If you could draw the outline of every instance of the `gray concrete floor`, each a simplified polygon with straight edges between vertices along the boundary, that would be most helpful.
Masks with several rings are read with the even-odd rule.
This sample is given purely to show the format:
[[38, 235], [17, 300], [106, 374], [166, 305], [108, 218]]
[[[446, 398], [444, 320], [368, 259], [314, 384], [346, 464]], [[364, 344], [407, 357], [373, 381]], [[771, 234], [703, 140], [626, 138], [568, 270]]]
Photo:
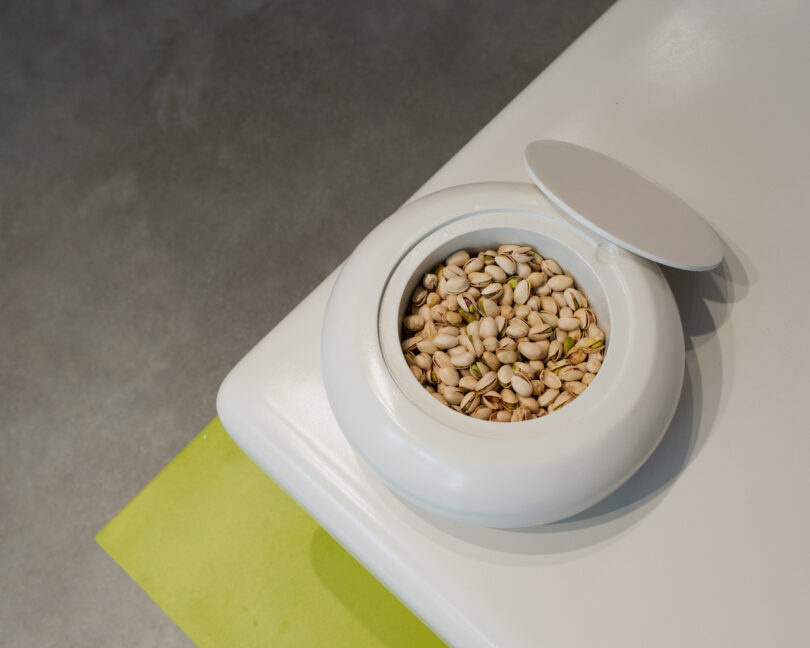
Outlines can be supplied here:
[[609, 6], [611, 0], [476, 2], [209, 2], [97, 1], [53, 2], [22, 0], [0, 3], [0, 413], [0, 646], [188, 646], [188, 639], [94, 542], [93, 536], [215, 415], [215, 390], [230, 367], [346, 256], [361, 238], [404, 200]]

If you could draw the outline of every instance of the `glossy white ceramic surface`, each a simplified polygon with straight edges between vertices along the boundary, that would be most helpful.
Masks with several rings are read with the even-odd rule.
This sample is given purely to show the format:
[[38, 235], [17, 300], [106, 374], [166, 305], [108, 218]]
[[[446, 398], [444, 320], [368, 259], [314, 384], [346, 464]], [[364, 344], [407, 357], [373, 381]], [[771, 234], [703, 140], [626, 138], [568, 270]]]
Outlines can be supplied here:
[[[655, 265], [618, 249], [594, 234], [566, 221], [537, 188], [528, 183], [483, 183], [444, 190], [406, 205], [370, 233], [344, 264], [327, 305], [322, 336], [322, 358], [325, 387], [332, 410], [347, 439], [368, 464], [393, 490], [421, 507], [456, 520], [495, 527], [525, 527], [553, 521], [578, 513], [613, 491], [641, 465], [661, 439], [679, 399], [683, 374], [684, 350], [679, 315], [667, 283]], [[402, 298], [409, 295], [422, 269], [460, 248], [484, 246], [511, 241], [532, 244], [572, 272], [595, 301], [594, 307], [610, 324], [609, 350], [597, 378], [581, 397], [552, 415], [518, 424], [501, 424], [464, 417], [429, 397], [406, 368], [398, 337]]]
[[644, 466], [610, 497], [570, 520], [525, 530], [495, 530], [453, 522], [416, 509], [397, 497], [361, 464], [336, 423], [324, 391], [320, 363], [320, 327], [335, 275], [330, 276], [236, 366], [219, 392], [218, 410], [233, 439], [351, 552], [452, 646], [648, 648], [810, 646], [807, 610], [810, 606], [810, 479], [807, 464], [810, 448], [805, 401], [810, 347], [792, 342], [810, 316], [810, 302], [803, 298], [808, 274], [810, 143], [810, 86], [807, 82], [809, 5], [805, 2], [702, 2], [621, 0], [418, 191], [419, 196], [474, 181], [525, 181], [522, 155], [527, 143], [541, 138], [575, 141], [609, 154], [667, 186], [703, 215], [724, 241], [724, 263], [709, 273], [664, 270], [680, 310], [686, 342], [686, 370], [681, 400], [664, 439]]

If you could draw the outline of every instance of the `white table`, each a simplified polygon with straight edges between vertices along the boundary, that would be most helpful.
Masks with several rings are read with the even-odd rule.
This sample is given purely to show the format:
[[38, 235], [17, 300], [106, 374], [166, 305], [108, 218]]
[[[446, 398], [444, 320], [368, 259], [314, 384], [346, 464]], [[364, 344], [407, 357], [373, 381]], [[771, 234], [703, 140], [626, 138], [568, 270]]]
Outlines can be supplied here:
[[470, 527], [425, 515], [399, 500], [357, 462], [331, 415], [322, 387], [318, 344], [298, 348], [301, 340], [317, 340], [333, 274], [241, 361], [225, 382], [217, 404], [224, 424], [237, 442], [311, 514], [446, 641], [457, 646], [810, 646], [810, 521], [810, 431], [806, 411], [810, 347], [807, 341], [810, 220], [810, 37], [810, 2], [656, 2], [621, 0], [416, 193], [421, 195], [449, 186], [483, 180], [525, 180], [521, 154], [526, 142], [539, 138], [569, 139], [612, 155], [667, 186], [704, 214], [725, 240], [726, 262], [712, 273], [666, 272], [681, 309], [687, 343], [687, 376], [678, 412], [661, 446], [635, 477], [607, 500], [572, 520], [536, 529], [509, 531]]

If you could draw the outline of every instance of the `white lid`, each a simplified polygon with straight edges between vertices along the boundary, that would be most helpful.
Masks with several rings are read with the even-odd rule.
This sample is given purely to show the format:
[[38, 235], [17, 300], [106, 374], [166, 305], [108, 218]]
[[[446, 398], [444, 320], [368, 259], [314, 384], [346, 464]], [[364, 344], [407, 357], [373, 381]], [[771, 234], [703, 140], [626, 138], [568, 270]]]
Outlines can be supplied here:
[[567, 142], [551, 140], [538, 140], [529, 144], [525, 151], [525, 165], [534, 182], [547, 197], [566, 213], [599, 235], [636, 254], [662, 264], [685, 270], [710, 270], [722, 262], [723, 252], [719, 237], [701, 215], [675, 195], [617, 160], [587, 148]]

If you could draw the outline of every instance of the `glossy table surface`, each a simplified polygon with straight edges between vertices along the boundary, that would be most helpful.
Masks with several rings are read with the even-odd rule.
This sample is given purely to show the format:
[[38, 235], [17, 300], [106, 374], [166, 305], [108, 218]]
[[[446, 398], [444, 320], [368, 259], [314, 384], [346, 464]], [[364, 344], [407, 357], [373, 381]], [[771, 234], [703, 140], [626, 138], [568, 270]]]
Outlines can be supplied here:
[[226, 381], [217, 404], [224, 423], [238, 443], [376, 575], [448, 642], [462, 646], [715, 646], [806, 645], [810, 638], [805, 616], [810, 599], [810, 474], [806, 466], [810, 442], [804, 404], [810, 348], [803, 339], [810, 308], [806, 295], [809, 194], [804, 190], [810, 171], [810, 86], [805, 78], [810, 45], [803, 32], [810, 19], [810, 6], [802, 2], [656, 2], [621, 0], [416, 193], [482, 180], [525, 180], [521, 155], [526, 142], [541, 138], [571, 140], [612, 155], [668, 187], [703, 214], [724, 240], [725, 262], [711, 273], [665, 271], [681, 311], [687, 347], [686, 377], [676, 417], [656, 453], [625, 486], [589, 511], [562, 523], [518, 531], [502, 531], [454, 524], [417, 511], [396, 498], [356, 460], [332, 417], [323, 392], [317, 343], [323, 313], [333, 274], [242, 360]]

